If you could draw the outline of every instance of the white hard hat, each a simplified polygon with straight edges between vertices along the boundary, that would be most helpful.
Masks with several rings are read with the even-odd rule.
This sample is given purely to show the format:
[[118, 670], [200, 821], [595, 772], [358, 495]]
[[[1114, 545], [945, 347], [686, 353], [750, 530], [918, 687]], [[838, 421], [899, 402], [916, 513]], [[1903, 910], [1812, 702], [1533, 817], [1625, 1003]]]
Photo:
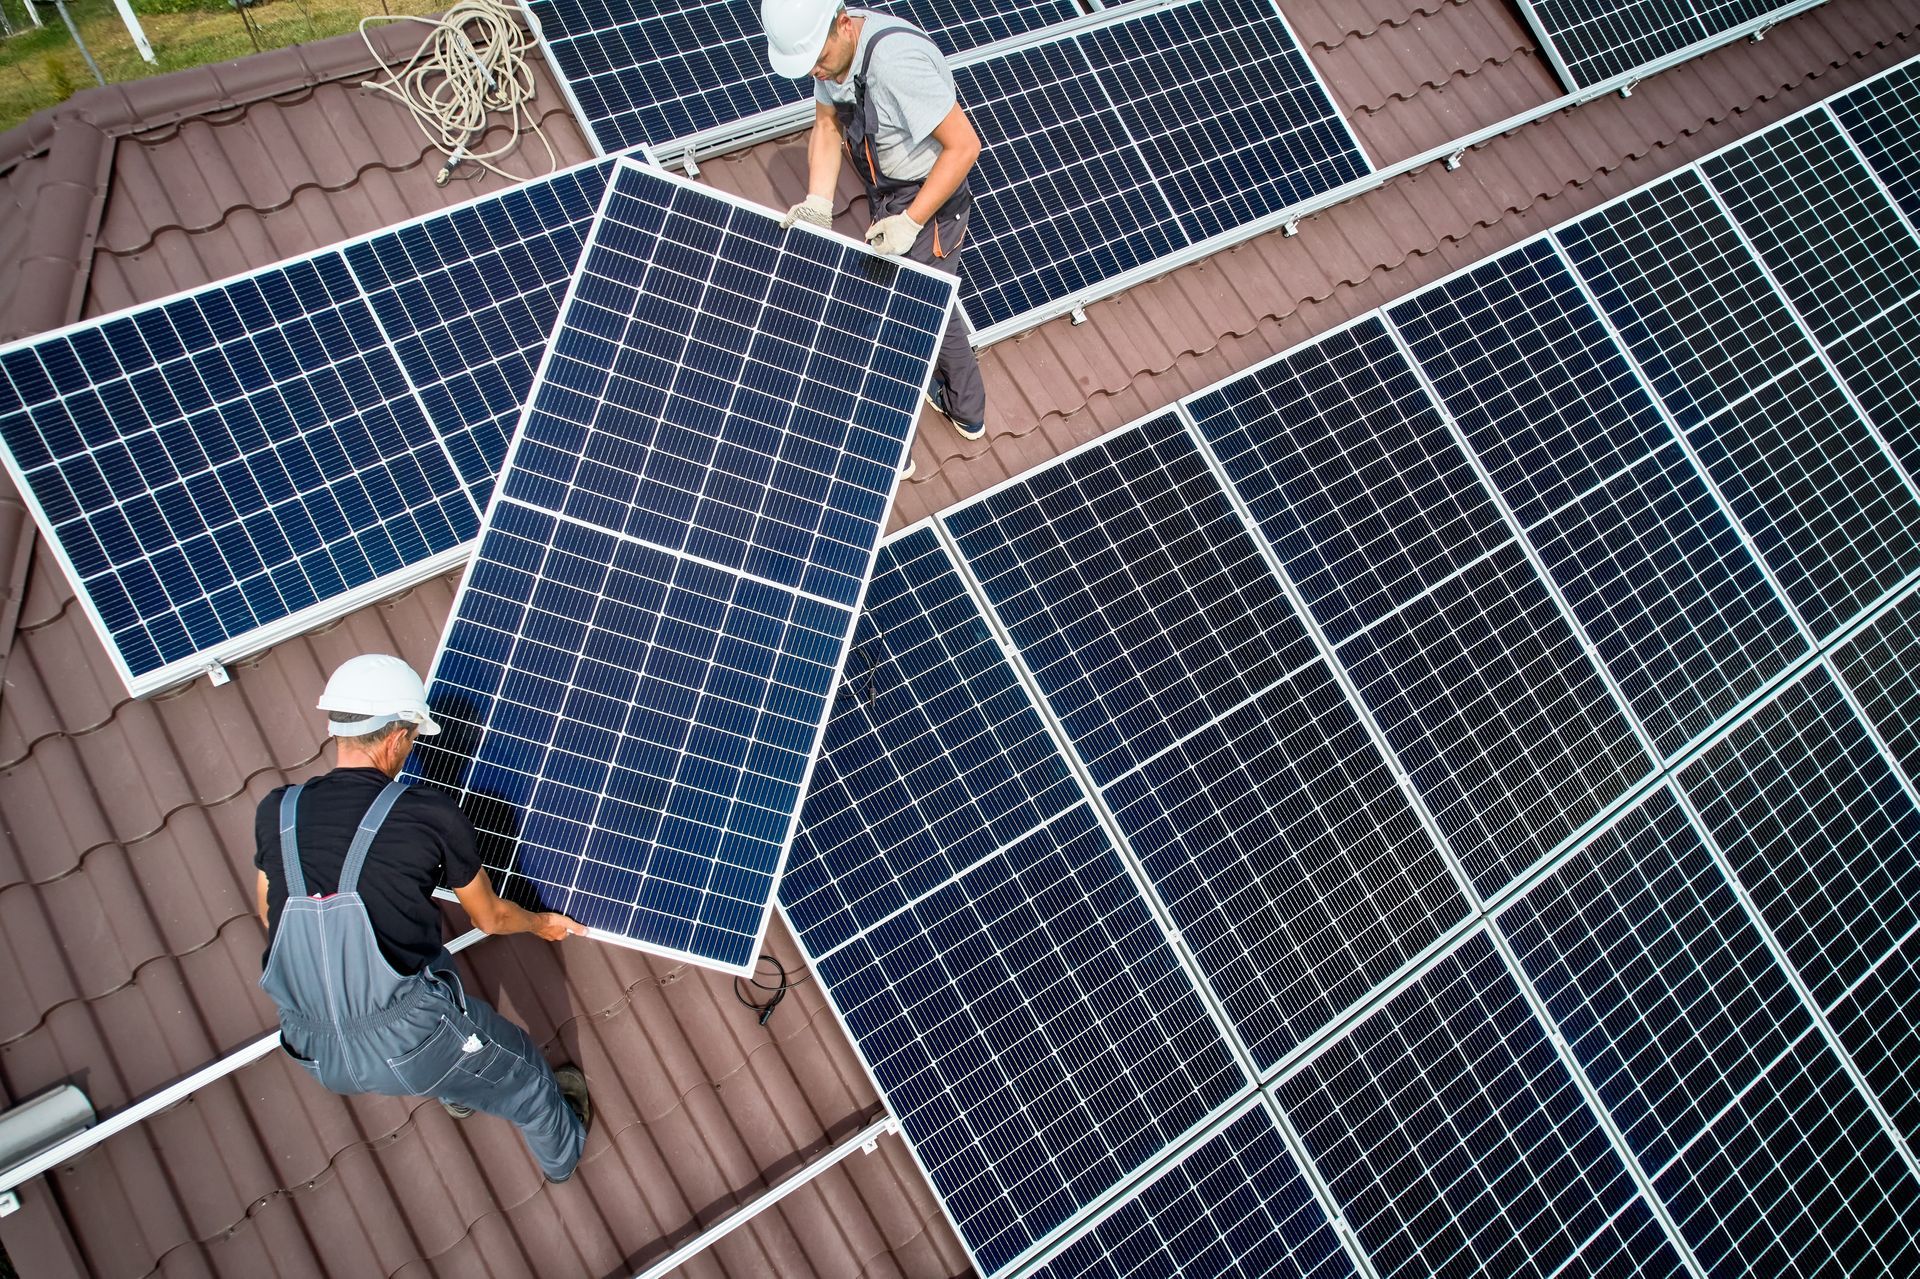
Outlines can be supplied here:
[[842, 7], [842, 0], [761, 0], [761, 19], [767, 38], [768, 63], [776, 74], [795, 79], [808, 78], [826, 44], [834, 19]]
[[384, 654], [365, 654], [348, 660], [335, 669], [317, 703], [318, 710], [359, 714], [366, 718], [350, 722], [331, 721], [329, 728], [333, 736], [352, 737], [370, 733], [394, 722], [407, 722], [422, 736], [438, 735], [440, 728], [431, 718], [422, 678], [401, 658]]

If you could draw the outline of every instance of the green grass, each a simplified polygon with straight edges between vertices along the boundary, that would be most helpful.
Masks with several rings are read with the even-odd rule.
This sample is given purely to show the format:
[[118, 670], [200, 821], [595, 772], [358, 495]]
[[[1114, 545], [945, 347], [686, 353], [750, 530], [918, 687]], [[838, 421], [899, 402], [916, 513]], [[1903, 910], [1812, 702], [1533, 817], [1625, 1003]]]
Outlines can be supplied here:
[[[386, 12], [420, 14], [443, 11], [447, 0], [263, 0], [242, 13], [224, 0], [131, 0], [158, 62], [144, 63], [110, 0], [69, 0], [68, 8], [109, 84], [245, 56], [259, 49], [278, 48], [354, 31], [362, 16]], [[0, 40], [0, 131], [7, 128], [95, 83], [51, 0], [35, 0], [44, 26], [36, 29], [26, 17], [22, 0], [0, 0], [16, 34]]]

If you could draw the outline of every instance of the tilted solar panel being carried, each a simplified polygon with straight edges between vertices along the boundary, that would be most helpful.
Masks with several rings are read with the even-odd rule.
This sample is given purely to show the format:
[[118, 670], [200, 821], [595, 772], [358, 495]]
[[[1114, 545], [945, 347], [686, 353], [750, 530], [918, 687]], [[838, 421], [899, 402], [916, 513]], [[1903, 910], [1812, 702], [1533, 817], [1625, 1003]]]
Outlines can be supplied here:
[[594, 162], [276, 266], [0, 349], [0, 451], [124, 680], [135, 695], [155, 691], [245, 655], [457, 563], [474, 534], [506, 444], [502, 420], [519, 410], [605, 180], [606, 162]]
[[[811, 100], [811, 82], [776, 76], [768, 68], [757, 0], [524, 0], [543, 45], [576, 104], [576, 118], [601, 154], [617, 153], [644, 144], [657, 145]], [[1073, 0], [876, 0], [855, 6], [904, 18], [928, 32], [948, 55], [1081, 15]]]
[[1586, 89], [1623, 75], [1654, 70], [1685, 50], [1689, 56], [1752, 33], [1824, 0], [1521, 0], [1521, 6], [1568, 90]]
[[510, 453], [428, 684], [444, 732], [415, 752], [415, 767], [461, 797], [503, 892], [564, 912], [608, 938], [738, 972], [749, 972], [953, 290], [951, 278], [811, 230], [783, 233], [768, 212], [620, 160]]
[[969, 181], [977, 198], [962, 263], [963, 305], [975, 330], [1007, 331], [1025, 313], [1081, 295], [1137, 268], [1365, 175], [1371, 166], [1272, 0], [1187, 0], [1147, 11], [1122, 13], [1109, 23], [954, 68], [958, 96], [982, 140], [982, 154]]

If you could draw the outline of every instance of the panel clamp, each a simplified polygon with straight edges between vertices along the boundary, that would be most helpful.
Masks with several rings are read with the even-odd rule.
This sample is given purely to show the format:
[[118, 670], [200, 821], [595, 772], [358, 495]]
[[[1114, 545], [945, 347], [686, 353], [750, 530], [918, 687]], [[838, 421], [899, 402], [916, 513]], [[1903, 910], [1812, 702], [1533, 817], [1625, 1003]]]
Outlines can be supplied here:
[[690, 148], [682, 159], [683, 172], [690, 178], [697, 178], [700, 172], [698, 164], [693, 152]]
[[1640, 81], [1638, 77], [1630, 79], [1621, 86], [1618, 92], [1620, 97], [1624, 99], [1632, 96], [1633, 91], [1637, 86]]
[[1283, 235], [1287, 237], [1298, 236], [1300, 216], [1296, 215], [1287, 219], [1282, 226]]
[[1464, 160], [1466, 149], [1462, 148], [1453, 152], [1445, 159], [1444, 166], [1447, 171], [1454, 171], [1460, 168]]
[[1071, 323], [1077, 326], [1085, 323], [1087, 319], [1083, 304], [1076, 302], [1072, 307], [1069, 313]]
[[213, 686], [218, 687], [228, 684], [231, 680], [231, 675], [225, 665], [216, 662], [210, 664], [205, 668], [204, 672]]

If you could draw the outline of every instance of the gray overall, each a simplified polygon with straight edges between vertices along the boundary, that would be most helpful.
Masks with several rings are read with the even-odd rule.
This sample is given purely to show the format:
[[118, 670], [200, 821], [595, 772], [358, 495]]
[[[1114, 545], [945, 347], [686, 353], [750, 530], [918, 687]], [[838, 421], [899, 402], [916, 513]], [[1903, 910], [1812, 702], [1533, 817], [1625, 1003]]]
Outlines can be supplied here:
[[[884, 38], [900, 33], [931, 39], [915, 28], [891, 27], [877, 33], [868, 41], [854, 79], [855, 102], [835, 106], [850, 163], [867, 189], [871, 222], [908, 210], [924, 181], [895, 179], [879, 173], [870, 142], [878, 128], [877, 109], [867, 91], [867, 73], [875, 48]], [[984, 383], [966, 325], [956, 312], [948, 320], [936, 366], [936, 375], [945, 382], [945, 404], [952, 418], [973, 423], [984, 422], [986, 398]], [[959, 254], [974, 201], [965, 180], [925, 225], [905, 256], [956, 277], [959, 273]]]
[[581, 1154], [585, 1131], [566, 1103], [543, 1055], [524, 1030], [479, 999], [466, 995], [444, 948], [419, 974], [399, 975], [381, 952], [357, 886], [371, 843], [406, 784], [395, 780], [382, 791], [363, 818], [347, 853], [335, 894], [308, 896], [294, 828], [300, 784], [283, 793], [279, 814], [280, 844], [287, 894], [260, 984], [280, 1010], [283, 1050], [324, 1086], [340, 1094], [375, 1093], [393, 1096], [432, 1096], [517, 1123], [531, 1152], [547, 1176], [558, 1181], [570, 1175]]

